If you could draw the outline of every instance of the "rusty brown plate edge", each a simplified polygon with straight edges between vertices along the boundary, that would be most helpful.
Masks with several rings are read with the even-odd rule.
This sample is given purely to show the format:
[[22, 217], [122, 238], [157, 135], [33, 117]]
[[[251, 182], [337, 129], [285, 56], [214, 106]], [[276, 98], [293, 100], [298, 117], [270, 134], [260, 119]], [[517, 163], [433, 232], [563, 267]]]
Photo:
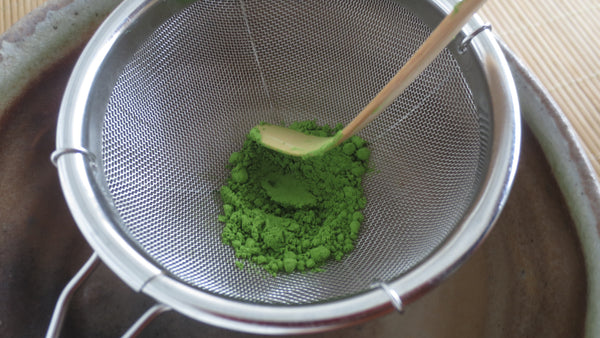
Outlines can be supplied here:
[[597, 176], [586, 154], [574, 129], [562, 111], [538, 79], [528, 70], [524, 64], [506, 44], [499, 40], [512, 72], [519, 96], [522, 117], [529, 126], [540, 145], [547, 159], [567, 204], [570, 213], [573, 219], [584, 257], [587, 275], [587, 303], [585, 327], [585, 337], [600, 337], [600, 184]]
[[38, 81], [44, 72], [49, 69], [86, 43], [99, 25], [122, 0], [48, 0], [41, 6], [33, 10], [3, 33], [0, 37], [0, 119], [4, 116], [5, 111], [25, 92]]
[[[523, 118], [532, 130], [550, 164], [574, 221], [585, 259], [588, 282], [588, 303], [585, 333], [587, 337], [600, 337], [600, 261], [600, 186], [598, 180], [571, 124], [540, 82], [504, 43], [500, 41], [514, 76], [519, 94], [527, 93], [532, 95], [520, 95], [520, 101]], [[44, 5], [27, 15], [0, 37], [0, 120], [8, 107], [24, 92], [37, 81], [40, 75], [85, 43], [104, 18], [119, 4], [122, 0], [48, 0]]]

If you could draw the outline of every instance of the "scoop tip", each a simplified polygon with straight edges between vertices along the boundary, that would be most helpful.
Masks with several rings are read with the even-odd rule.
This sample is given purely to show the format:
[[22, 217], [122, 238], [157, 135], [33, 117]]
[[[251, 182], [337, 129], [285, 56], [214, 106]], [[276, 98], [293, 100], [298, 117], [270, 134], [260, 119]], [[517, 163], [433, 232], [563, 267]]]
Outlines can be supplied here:
[[249, 137], [261, 145], [273, 150], [290, 155], [305, 158], [320, 156], [336, 146], [343, 135], [341, 131], [330, 137], [322, 137], [305, 134], [295, 130], [280, 126], [263, 123], [251, 129]]

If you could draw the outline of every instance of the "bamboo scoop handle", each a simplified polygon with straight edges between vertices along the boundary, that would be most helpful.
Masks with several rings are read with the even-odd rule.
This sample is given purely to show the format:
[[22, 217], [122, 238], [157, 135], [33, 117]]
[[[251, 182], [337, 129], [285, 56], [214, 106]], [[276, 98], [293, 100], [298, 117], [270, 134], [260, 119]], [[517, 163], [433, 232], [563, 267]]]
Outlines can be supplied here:
[[339, 144], [362, 129], [390, 105], [439, 54], [455, 37], [466, 23], [477, 10], [483, 5], [486, 0], [463, 0], [456, 5], [451, 13], [445, 17], [426, 40], [399, 71], [390, 81], [377, 95], [342, 131], [342, 137], [337, 143]]

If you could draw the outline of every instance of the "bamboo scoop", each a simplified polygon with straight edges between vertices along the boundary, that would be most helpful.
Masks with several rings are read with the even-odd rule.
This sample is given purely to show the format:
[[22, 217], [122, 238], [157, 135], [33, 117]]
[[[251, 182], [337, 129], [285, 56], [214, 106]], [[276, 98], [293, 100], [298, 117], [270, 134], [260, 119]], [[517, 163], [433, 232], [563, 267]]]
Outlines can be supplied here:
[[258, 125], [251, 130], [250, 136], [263, 145], [274, 150], [291, 155], [305, 157], [314, 156], [322, 154], [338, 145], [362, 129], [388, 107], [440, 53], [455, 37], [464, 25], [486, 0], [463, 0], [455, 5], [454, 9], [445, 17], [427, 39], [392, 79], [358, 115], [342, 130], [332, 137], [320, 137], [309, 135], [280, 126], [265, 124]]

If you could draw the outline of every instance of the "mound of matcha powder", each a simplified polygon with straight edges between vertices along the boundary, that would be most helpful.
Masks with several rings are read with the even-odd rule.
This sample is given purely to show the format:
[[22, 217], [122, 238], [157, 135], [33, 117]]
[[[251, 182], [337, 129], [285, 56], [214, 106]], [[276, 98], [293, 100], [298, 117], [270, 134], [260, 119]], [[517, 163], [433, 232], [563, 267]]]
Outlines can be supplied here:
[[[319, 271], [321, 266], [331, 259], [340, 260], [353, 249], [363, 218], [362, 210], [366, 203], [361, 183], [367, 168], [370, 152], [362, 138], [355, 136], [321, 156], [304, 159], [287, 155], [270, 150], [247, 138], [241, 150], [231, 154], [228, 166], [232, 174], [220, 191], [223, 203], [223, 212], [219, 217], [219, 221], [225, 223], [222, 233], [222, 240], [233, 247], [237, 259], [236, 264], [242, 269], [248, 261], [263, 268], [274, 276], [278, 273], [310, 270]], [[330, 136], [342, 129], [341, 124], [335, 127], [319, 126], [313, 121], [291, 123], [290, 128], [309, 134], [320, 136]]]

